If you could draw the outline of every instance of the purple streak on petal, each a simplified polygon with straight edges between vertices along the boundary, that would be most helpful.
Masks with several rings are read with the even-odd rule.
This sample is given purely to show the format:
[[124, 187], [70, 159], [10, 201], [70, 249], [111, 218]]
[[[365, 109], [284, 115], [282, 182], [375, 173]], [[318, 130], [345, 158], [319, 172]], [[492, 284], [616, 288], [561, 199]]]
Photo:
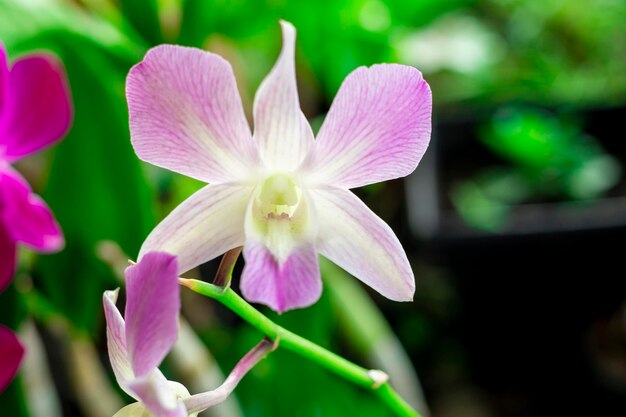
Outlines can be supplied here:
[[33, 55], [17, 60], [10, 71], [4, 101], [0, 115], [0, 144], [5, 145], [4, 158], [10, 162], [14, 161], [51, 145], [61, 139], [69, 129], [72, 118], [72, 107], [69, 91], [62, 66], [57, 59], [49, 55]]
[[310, 195], [317, 210], [319, 222], [317, 247], [320, 253], [386, 297], [396, 301], [411, 301], [415, 288], [414, 276], [404, 250], [391, 228], [365, 205], [361, 200], [348, 190], [330, 188], [310, 190]]
[[286, 260], [282, 262], [277, 261], [267, 248], [259, 242], [250, 241], [245, 244], [243, 252], [245, 260], [245, 265], [241, 279], [241, 292], [247, 300], [264, 304], [278, 312], [283, 312], [292, 309], [306, 307], [316, 302], [321, 295], [322, 285], [316, 249], [313, 245], [306, 243], [294, 249]]
[[151, 251], [164, 251], [178, 256], [179, 273], [183, 273], [226, 252], [231, 249], [243, 245], [245, 240], [244, 231], [244, 221], [246, 210], [252, 191], [252, 187], [237, 186], [232, 185], [208, 185], [198, 191], [182, 203], [165, 218], [150, 234], [142, 246], [138, 259], [142, 259], [145, 254]]
[[118, 298], [119, 288], [114, 291], [106, 291], [103, 296], [103, 302], [107, 328], [107, 345], [110, 362], [118, 383], [122, 389], [132, 396], [134, 395], [127, 387], [128, 382], [135, 378], [127, 351], [125, 322], [115, 304]]
[[200, 412], [223, 402], [233, 391], [244, 376], [261, 360], [270, 352], [275, 348], [274, 343], [268, 339], [264, 339], [258, 344], [239, 361], [222, 385], [215, 389], [210, 391], [194, 395], [183, 401], [189, 413]]
[[411, 67], [394, 64], [379, 64], [369, 68], [361, 67], [352, 72], [344, 81], [319, 132], [313, 149], [303, 164], [303, 168], [312, 174], [313, 181], [345, 188], [352, 188], [408, 175], [414, 170], [424, 153], [430, 140], [432, 99], [430, 89], [419, 71]]
[[157, 371], [138, 378], [129, 383], [129, 389], [134, 393], [134, 397], [143, 403], [154, 417], [187, 417], [188, 413], [182, 401], [178, 399], [174, 390], [169, 386], [170, 382], [165, 379], [161, 373]]
[[309, 124], [300, 107], [296, 81], [295, 64], [295, 28], [289, 23], [282, 21], [283, 47], [277, 62], [256, 93], [254, 104], [254, 137], [260, 149], [262, 158], [266, 164], [274, 170], [291, 171], [298, 167], [313, 143], [313, 134]]
[[166, 253], [150, 252], [145, 255], [138, 264], [128, 267], [126, 273], [127, 300], [125, 313], [127, 350], [135, 376], [140, 377], [147, 375], [158, 367], [177, 339], [178, 331], [178, 319], [180, 308], [180, 293], [178, 281], [178, 266], [176, 257]]
[[15, 242], [6, 229], [2, 221], [0, 221], [0, 292], [4, 291], [10, 283], [15, 273], [16, 259], [16, 251]]
[[24, 349], [14, 333], [9, 329], [1, 325], [0, 326], [0, 392], [2, 392], [9, 384], [13, 379], [18, 369], [24, 354]]
[[150, 50], [142, 62], [131, 69], [127, 79], [126, 93], [129, 107], [131, 137], [134, 148], [140, 158], [151, 163], [206, 182], [219, 183], [239, 179], [248, 175], [259, 164], [258, 153], [247, 123], [231, 66], [219, 56], [199, 49], [168, 45], [161, 45]]
[[63, 234], [51, 211], [42, 199], [32, 192], [27, 182], [15, 171], [9, 168], [0, 168], [0, 200], [2, 200], [0, 211], [0, 218], [14, 240], [25, 244], [40, 252], [54, 252], [60, 250], [64, 244]]

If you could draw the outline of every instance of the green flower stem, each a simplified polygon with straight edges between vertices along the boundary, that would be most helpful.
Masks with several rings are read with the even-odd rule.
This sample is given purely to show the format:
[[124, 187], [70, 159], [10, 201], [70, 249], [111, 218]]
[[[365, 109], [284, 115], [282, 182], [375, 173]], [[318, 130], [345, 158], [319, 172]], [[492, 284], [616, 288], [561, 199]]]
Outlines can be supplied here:
[[306, 339], [276, 324], [253, 307], [231, 289], [218, 286], [201, 281], [181, 278], [180, 283], [193, 291], [216, 300], [223, 304], [265, 335], [277, 345], [307, 358], [363, 388], [373, 391], [399, 416], [410, 417], [420, 417], [419, 413], [412, 409], [397, 393], [388, 382], [386, 374], [380, 371], [371, 371], [357, 365]]
[[428, 408], [419, 379], [404, 348], [385, 318], [365, 289], [360, 283], [341, 268], [324, 258], [320, 258], [320, 266], [325, 287], [332, 303], [339, 326], [350, 348], [359, 353], [360, 357], [372, 366], [385, 370], [394, 382], [398, 392], [410, 405], [423, 414], [428, 415]]

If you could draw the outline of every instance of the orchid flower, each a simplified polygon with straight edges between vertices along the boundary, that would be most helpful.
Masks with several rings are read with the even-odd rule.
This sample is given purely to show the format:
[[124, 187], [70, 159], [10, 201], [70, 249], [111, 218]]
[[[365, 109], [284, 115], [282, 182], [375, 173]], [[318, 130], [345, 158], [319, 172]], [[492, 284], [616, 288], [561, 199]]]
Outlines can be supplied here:
[[22, 346], [14, 333], [4, 326], [0, 325], [0, 393], [7, 387], [14, 377], [24, 354], [24, 350]]
[[184, 386], [179, 383], [167, 380], [158, 367], [172, 347], [178, 336], [178, 317], [180, 310], [180, 294], [177, 271], [178, 267], [176, 257], [165, 253], [152, 252], [145, 255], [141, 262], [126, 269], [126, 305], [124, 319], [115, 305], [119, 290], [105, 292], [103, 298], [107, 329], [108, 350], [111, 364], [120, 387], [129, 395], [140, 402], [123, 407], [114, 417], [180, 417], [195, 416], [200, 412], [225, 400], [245, 374], [273, 347], [272, 343], [264, 341], [241, 360], [223, 384], [214, 390], [192, 396]]
[[389, 226], [363, 204], [349, 189], [408, 175], [415, 169], [427, 147], [431, 131], [431, 93], [419, 70], [404, 65], [384, 64], [357, 68], [344, 81], [316, 138], [300, 108], [295, 76], [295, 28], [282, 21], [283, 47], [277, 62], [258, 90], [254, 102], [254, 134], [248, 127], [231, 66], [218, 55], [192, 48], [164, 45], [153, 48], [129, 73], [127, 87], [132, 144], [139, 157], [148, 162], [209, 183], [182, 203], [151, 232], [140, 250], [139, 259], [151, 251], [164, 251], [177, 256], [181, 273], [241, 245], [246, 264], [241, 279], [241, 292], [250, 301], [263, 303], [280, 312], [310, 305], [320, 297], [322, 286], [317, 256], [318, 252], [388, 298], [404, 302], [412, 299], [415, 285], [412, 271], [402, 246]]
[[103, 299], [107, 328], [108, 351], [112, 367], [120, 387], [131, 396], [140, 401], [156, 416], [188, 416], [180, 398], [190, 396], [185, 388], [174, 382], [168, 381], [157, 368], [176, 341], [178, 330], [178, 316], [180, 309], [180, 292], [178, 282], [176, 257], [160, 253], [150, 253], [138, 264], [128, 267], [125, 272], [127, 293], [125, 314], [123, 319], [115, 305], [119, 290], [105, 292]]
[[9, 70], [5, 49], [0, 44], [0, 291], [6, 288], [15, 272], [16, 256], [16, 243], [22, 243], [40, 252], [53, 252], [61, 249], [64, 243], [62, 232], [49, 208], [41, 198], [33, 193], [29, 185], [10, 164], [51, 145], [62, 138], [69, 128], [72, 117], [72, 109], [66, 81], [61, 65], [50, 55], [31, 55], [17, 60]]

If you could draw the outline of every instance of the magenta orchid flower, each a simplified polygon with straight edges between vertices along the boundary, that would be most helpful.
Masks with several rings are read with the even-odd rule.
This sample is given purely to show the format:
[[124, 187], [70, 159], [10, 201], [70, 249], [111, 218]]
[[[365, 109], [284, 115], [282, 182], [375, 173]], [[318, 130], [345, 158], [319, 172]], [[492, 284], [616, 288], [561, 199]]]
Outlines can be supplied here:
[[4, 290], [14, 275], [16, 260], [16, 243], [22, 243], [39, 252], [53, 252], [61, 249], [64, 243], [62, 232], [49, 208], [41, 198], [33, 193], [27, 182], [9, 165], [47, 147], [61, 139], [69, 128], [72, 117], [72, 107], [65, 77], [60, 63], [50, 55], [30, 55], [17, 60], [9, 70], [5, 49], [0, 44], [0, 291]]
[[4, 326], [0, 325], [0, 392], [2, 392], [9, 384], [13, 379], [18, 369], [25, 351], [14, 333]]
[[177, 255], [181, 273], [241, 245], [246, 262], [241, 281], [241, 291], [248, 300], [263, 303], [280, 312], [313, 304], [320, 296], [322, 287], [317, 254], [325, 256], [388, 298], [400, 301], [412, 300], [414, 290], [414, 276], [402, 246], [389, 226], [363, 204], [349, 189], [408, 175], [415, 169], [427, 147], [431, 131], [431, 91], [419, 71], [411, 67], [393, 64], [383, 64], [355, 69], [344, 81], [316, 138], [300, 108], [295, 76], [295, 28], [290, 24], [282, 21], [283, 47], [277, 62], [256, 93], [254, 104], [254, 135], [248, 127], [231, 66], [220, 56], [197, 49], [167, 45], [155, 47], [129, 72], [127, 87], [132, 143], [139, 157], [148, 162], [209, 183], [181, 204], [153, 230], [142, 246], [139, 258], [151, 251], [163, 251]]
[[192, 396], [184, 386], [177, 382], [167, 380], [158, 367], [172, 347], [178, 337], [178, 317], [180, 310], [180, 292], [177, 273], [178, 267], [176, 257], [166, 253], [150, 252], [137, 264], [126, 269], [126, 305], [124, 319], [115, 305], [119, 290], [105, 292], [103, 298], [106, 322], [109, 357], [116, 378], [121, 388], [138, 402], [122, 408], [114, 417], [183, 417], [192, 416], [225, 400], [246, 373], [274, 347], [270, 341], [263, 341], [242, 359], [221, 386], [213, 390]]

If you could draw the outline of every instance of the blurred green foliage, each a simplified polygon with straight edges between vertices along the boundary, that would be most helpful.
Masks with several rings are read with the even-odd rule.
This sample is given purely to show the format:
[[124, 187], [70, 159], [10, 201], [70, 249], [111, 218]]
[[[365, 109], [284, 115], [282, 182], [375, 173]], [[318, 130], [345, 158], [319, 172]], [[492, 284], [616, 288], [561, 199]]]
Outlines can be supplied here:
[[552, 197], [564, 197], [574, 199], [597, 198], [618, 182], [620, 170], [619, 163], [602, 149], [596, 139], [584, 134], [576, 124], [568, 123], [548, 114], [528, 109], [506, 108], [497, 113], [489, 127], [484, 130], [481, 137], [484, 143], [497, 154], [512, 162], [526, 179], [532, 189], [538, 194], [542, 194]]
[[596, 139], [584, 134], [576, 123], [539, 110], [519, 106], [503, 108], [496, 112], [491, 121], [480, 133], [480, 139], [495, 154], [511, 165], [484, 169], [478, 176], [460, 183], [453, 189], [451, 198], [458, 211], [468, 224], [484, 230], [498, 230], [505, 226], [509, 213], [516, 205], [531, 202], [542, 202], [588, 200], [601, 197], [621, 179], [621, 168], [618, 161], [604, 151]]

